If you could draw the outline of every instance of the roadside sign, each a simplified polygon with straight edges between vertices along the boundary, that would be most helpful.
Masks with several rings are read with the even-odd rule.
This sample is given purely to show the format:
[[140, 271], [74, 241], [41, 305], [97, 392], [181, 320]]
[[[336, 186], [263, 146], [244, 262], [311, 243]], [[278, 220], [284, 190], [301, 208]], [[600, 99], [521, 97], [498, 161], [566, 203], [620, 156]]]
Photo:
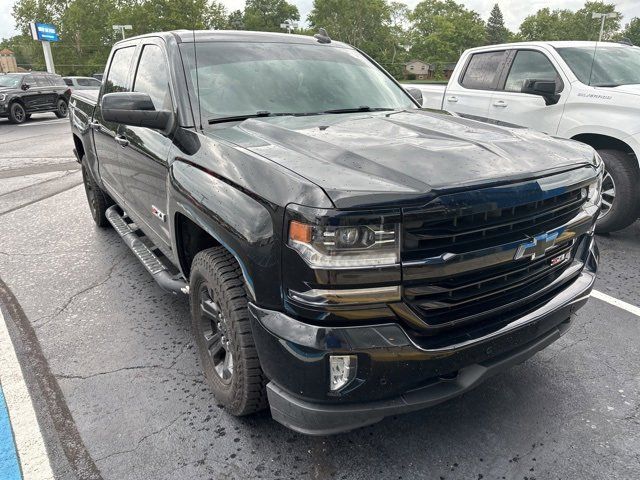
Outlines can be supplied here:
[[32, 36], [33, 39], [38, 41], [55, 42], [60, 40], [55, 26], [51, 24], [34, 22], [31, 22], [30, 24]]

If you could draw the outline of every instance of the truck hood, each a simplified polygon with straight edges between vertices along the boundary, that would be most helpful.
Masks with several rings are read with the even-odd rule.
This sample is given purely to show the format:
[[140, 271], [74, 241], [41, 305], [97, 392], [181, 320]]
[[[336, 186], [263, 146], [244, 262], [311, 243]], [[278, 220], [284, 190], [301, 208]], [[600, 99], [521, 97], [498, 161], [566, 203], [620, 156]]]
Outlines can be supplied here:
[[339, 209], [397, 202], [457, 188], [506, 182], [540, 176], [551, 171], [559, 171], [594, 162], [594, 153], [590, 147], [574, 142], [550, 137], [524, 129], [502, 127], [440, 113], [416, 111], [276, 117], [252, 119], [230, 126], [219, 125], [207, 132], [210, 137], [234, 143], [236, 146], [267, 158], [297, 173], [322, 188]]

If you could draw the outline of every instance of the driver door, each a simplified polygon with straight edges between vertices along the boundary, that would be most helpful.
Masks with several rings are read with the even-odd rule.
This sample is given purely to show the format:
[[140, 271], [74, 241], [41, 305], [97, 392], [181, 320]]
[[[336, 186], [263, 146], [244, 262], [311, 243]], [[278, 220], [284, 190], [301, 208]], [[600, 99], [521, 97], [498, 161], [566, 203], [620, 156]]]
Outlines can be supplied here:
[[[570, 89], [570, 83], [564, 81], [549, 57], [543, 51], [528, 48], [509, 51], [509, 60], [507, 64], [507, 73], [503, 77], [497, 89], [492, 96], [487, 115], [489, 119], [530, 128], [545, 133], [553, 135], [557, 133], [558, 128]], [[525, 80], [539, 80], [556, 81], [556, 92], [561, 96], [556, 104], [548, 104], [542, 96], [521, 92]]]
[[26, 75], [22, 80], [22, 85], [28, 85], [29, 89], [23, 90], [21, 97], [25, 105], [27, 112], [31, 112], [39, 109], [39, 91], [37, 87], [35, 79], [33, 75]]

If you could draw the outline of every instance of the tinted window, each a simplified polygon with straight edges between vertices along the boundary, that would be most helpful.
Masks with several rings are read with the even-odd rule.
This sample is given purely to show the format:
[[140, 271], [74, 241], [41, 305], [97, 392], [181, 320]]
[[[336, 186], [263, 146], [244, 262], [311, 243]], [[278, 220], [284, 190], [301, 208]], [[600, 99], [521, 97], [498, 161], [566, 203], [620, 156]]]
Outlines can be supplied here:
[[45, 87], [53, 85], [51, 83], [46, 76], [42, 75], [34, 75], [36, 86], [41, 87]]
[[80, 78], [76, 80], [78, 85], [81, 86], [97, 87], [99, 88], [101, 84], [98, 80], [86, 78]]
[[498, 77], [502, 69], [502, 63], [505, 55], [505, 51], [478, 53], [472, 56], [468, 64], [461, 83], [465, 88], [474, 89], [495, 89]]
[[561, 81], [555, 69], [547, 57], [543, 53], [535, 51], [518, 51], [510, 70], [505, 86], [505, 91], [517, 92], [521, 92], [525, 80], [540, 80], [555, 81], [557, 86], [561, 87]]
[[67, 86], [73, 86], [73, 81], [70, 79], [65, 78], [64, 81]]
[[172, 110], [168, 73], [162, 49], [156, 45], [145, 45], [142, 51], [134, 83], [134, 91], [149, 94], [154, 104], [156, 110]]
[[120, 92], [127, 91], [127, 78], [129, 71], [131, 60], [135, 51], [135, 47], [127, 47], [125, 48], [119, 49], [114, 53], [108, 74], [105, 86], [104, 93]]
[[58, 76], [52, 76], [51, 79], [53, 84], [57, 86], [64, 86], [66, 85], [62, 77]]

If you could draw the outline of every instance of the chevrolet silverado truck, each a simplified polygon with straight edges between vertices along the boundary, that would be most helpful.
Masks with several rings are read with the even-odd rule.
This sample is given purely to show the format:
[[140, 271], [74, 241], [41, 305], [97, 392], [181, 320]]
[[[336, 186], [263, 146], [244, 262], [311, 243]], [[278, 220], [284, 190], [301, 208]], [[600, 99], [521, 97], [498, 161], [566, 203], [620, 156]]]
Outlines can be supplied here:
[[447, 85], [411, 85], [420, 88], [424, 97], [424, 106], [487, 121], [523, 126], [549, 134], [586, 143], [597, 150], [605, 164], [602, 197], [602, 206], [596, 231], [602, 233], [623, 229], [640, 217], [640, 55], [640, 48], [622, 43], [564, 41], [560, 42], [532, 42], [495, 45], [467, 50], [460, 59]]
[[507, 128], [421, 109], [418, 102], [367, 55], [322, 33], [314, 37], [271, 33], [220, 31], [176, 31], [130, 38], [114, 45], [100, 92], [74, 92], [70, 105], [70, 123], [91, 213], [98, 227], [112, 226], [163, 289], [189, 298], [192, 330], [204, 374], [216, 400], [232, 415], [247, 415], [269, 406], [274, 419], [296, 431], [316, 435], [343, 432], [379, 421], [387, 416], [420, 409], [457, 396], [551, 344], [567, 331], [577, 310], [588, 300], [599, 260], [593, 230], [599, 210], [603, 165], [599, 155], [587, 145], [522, 129]]

